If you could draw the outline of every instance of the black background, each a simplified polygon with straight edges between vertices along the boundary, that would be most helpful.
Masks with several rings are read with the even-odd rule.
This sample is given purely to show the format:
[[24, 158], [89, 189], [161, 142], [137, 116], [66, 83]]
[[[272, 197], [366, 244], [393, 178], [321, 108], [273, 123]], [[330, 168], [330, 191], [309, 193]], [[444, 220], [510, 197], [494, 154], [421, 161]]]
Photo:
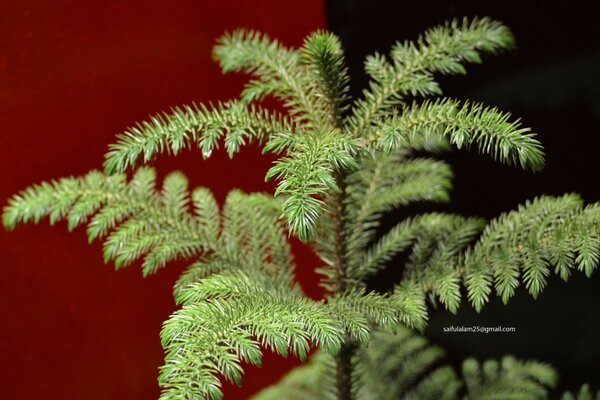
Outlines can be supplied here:
[[[451, 204], [441, 206], [421, 205], [387, 216], [382, 231], [388, 229], [405, 214], [433, 209], [492, 218], [537, 195], [577, 192], [588, 202], [600, 201], [598, 175], [600, 164], [597, 154], [600, 144], [600, 15], [595, 9], [594, 2], [505, 1], [497, 2], [457, 2], [328, 0], [327, 5], [328, 28], [341, 37], [350, 67], [353, 95], [358, 96], [368, 82], [362, 64], [365, 56], [376, 51], [386, 54], [396, 40], [414, 39], [426, 29], [452, 18], [487, 16], [500, 20], [509, 26], [516, 36], [517, 48], [498, 57], [485, 57], [483, 65], [470, 65], [466, 76], [439, 77], [445, 96], [484, 102], [511, 112], [538, 133], [546, 151], [546, 168], [535, 174], [493, 162], [488, 157], [457, 150], [445, 158], [454, 166], [455, 178]], [[590, 280], [577, 271], [566, 284], [554, 275], [539, 298], [535, 301], [522, 286], [505, 307], [496, 296], [478, 315], [465, 301], [456, 316], [442, 310], [432, 312], [427, 337], [447, 350], [449, 361], [458, 366], [464, 357], [495, 358], [507, 354], [549, 362], [557, 368], [561, 378], [557, 392], [577, 388], [587, 381], [595, 389], [600, 389], [600, 324], [597, 313], [600, 308], [600, 274], [597, 270]], [[485, 334], [443, 333], [442, 328], [449, 325], [514, 326], [517, 333], [491, 333]], [[400, 259], [371, 282], [374, 289], [388, 289], [401, 274]]]

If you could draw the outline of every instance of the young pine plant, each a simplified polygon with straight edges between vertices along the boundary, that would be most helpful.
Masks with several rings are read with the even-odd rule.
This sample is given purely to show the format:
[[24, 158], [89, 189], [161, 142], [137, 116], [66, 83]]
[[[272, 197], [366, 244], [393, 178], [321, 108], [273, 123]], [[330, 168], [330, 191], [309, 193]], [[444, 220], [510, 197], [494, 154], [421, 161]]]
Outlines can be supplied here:
[[[20, 223], [67, 219], [69, 230], [86, 223], [90, 242], [104, 237], [104, 257], [120, 268], [141, 259], [144, 276], [155, 272], [173, 259], [191, 259], [191, 264], [174, 286], [174, 296], [181, 308], [165, 322], [161, 335], [167, 358], [159, 376], [163, 399], [221, 399], [222, 378], [241, 385], [244, 363], [260, 365], [263, 348], [310, 361], [254, 398], [265, 399], [543, 399], [556, 381], [555, 371], [546, 364], [505, 357], [500, 362], [465, 360], [461, 372], [439, 364], [444, 353], [414, 332], [426, 326], [428, 302], [438, 302], [451, 312], [456, 312], [464, 298], [479, 312], [494, 292], [506, 303], [521, 284], [536, 298], [552, 272], [566, 280], [575, 269], [591, 276], [599, 261], [600, 204], [584, 205], [579, 195], [541, 196], [491, 221], [436, 212], [421, 214], [402, 220], [380, 237], [376, 234], [383, 213], [416, 202], [448, 202], [452, 175], [449, 164], [422, 154], [446, 152], [452, 147], [471, 149], [504, 163], [536, 171], [544, 166], [544, 153], [536, 135], [506, 113], [482, 104], [443, 98], [434, 77], [438, 74], [463, 74], [467, 63], [479, 63], [483, 55], [497, 53], [512, 46], [514, 37], [503, 24], [485, 18], [452, 22], [429, 30], [415, 42], [398, 42], [387, 57], [376, 53], [366, 59], [365, 68], [372, 80], [361, 99], [349, 99], [349, 82], [339, 38], [323, 31], [311, 34], [300, 49], [290, 49], [262, 34], [241, 30], [221, 37], [213, 52], [224, 72], [245, 72], [252, 76], [238, 100], [215, 104], [186, 106], [155, 116], [120, 135], [107, 154], [104, 170], [34, 185], [10, 199], [3, 213], [4, 226], [10, 229]], [[153, 168], [142, 167], [127, 175], [136, 165], [149, 163], [160, 153], [176, 153], [197, 146], [205, 159], [221, 146], [232, 157], [249, 142], [262, 143], [264, 151], [280, 155], [265, 179], [278, 181], [275, 194], [231, 192], [221, 208], [207, 188], [188, 189], [186, 178], [178, 171], [167, 176], [158, 191]], [[287, 237], [296, 236], [310, 245], [322, 260], [321, 283], [328, 293], [320, 302], [304, 296], [293, 277], [307, 266], [294, 265]], [[408, 254], [401, 279], [388, 294], [369, 291], [366, 282], [400, 252]], [[287, 112], [283, 114], [259, 105], [269, 95], [281, 100]], [[578, 395], [564, 394], [565, 399], [592, 399], [585, 385]]]

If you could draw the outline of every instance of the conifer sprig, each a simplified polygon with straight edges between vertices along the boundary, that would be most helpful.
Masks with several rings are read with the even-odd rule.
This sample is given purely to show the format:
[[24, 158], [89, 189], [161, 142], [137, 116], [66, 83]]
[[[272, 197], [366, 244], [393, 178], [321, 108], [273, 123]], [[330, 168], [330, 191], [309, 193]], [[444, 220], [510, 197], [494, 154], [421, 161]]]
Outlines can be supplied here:
[[240, 365], [240, 360], [260, 366], [262, 354], [259, 347], [267, 348], [284, 356], [292, 354], [306, 360], [311, 344], [335, 355], [343, 344], [345, 335], [365, 344], [369, 343], [373, 325], [395, 330], [401, 321], [407, 322], [417, 321], [419, 317], [411, 314], [401, 307], [401, 299], [396, 296], [388, 297], [362, 291], [351, 291], [330, 299], [327, 304], [306, 299], [291, 281], [267, 275], [259, 271], [251, 272], [239, 270], [211, 276], [190, 284], [178, 294], [177, 301], [184, 306], [165, 323], [161, 336], [167, 354], [166, 364], [162, 369], [160, 382], [165, 390], [160, 398], [199, 398], [221, 399], [219, 375], [230, 381], [240, 385], [243, 371]]
[[260, 345], [285, 356], [289, 353], [305, 359], [312, 343], [334, 354], [342, 344], [343, 330], [335, 318], [330, 315], [323, 304], [301, 297], [293, 290], [284, 291], [287, 287], [265, 282], [265, 278], [248, 276], [244, 272], [227, 277], [221, 276], [205, 279], [188, 287], [182, 296], [184, 306], [165, 323], [161, 336], [167, 355], [159, 380], [164, 389], [161, 399], [199, 398], [218, 399], [222, 398], [219, 375], [232, 382], [240, 384], [243, 371], [240, 365], [241, 360], [260, 366], [262, 354]]
[[356, 142], [335, 130], [330, 132], [308, 133], [294, 143], [289, 156], [281, 158], [268, 172], [266, 176], [267, 181], [276, 177], [279, 181], [275, 196], [286, 196], [282, 206], [282, 211], [288, 222], [290, 231], [305, 241], [309, 238], [315, 227], [324, 207], [323, 199], [328, 193], [341, 191], [334, 177], [335, 171], [354, 169], [358, 166], [354, 158]]
[[242, 95], [242, 100], [246, 102], [260, 100], [268, 96], [274, 96], [282, 100], [292, 116], [312, 129], [318, 129], [330, 119], [325, 101], [312, 93], [313, 83], [305, 66], [301, 65], [299, 52], [284, 47], [264, 34], [253, 31], [240, 30], [222, 36], [215, 47], [213, 53], [214, 58], [219, 62], [224, 72], [245, 72], [257, 77], [249, 83]]
[[349, 105], [349, 78], [340, 41], [335, 35], [325, 32], [317, 32], [310, 35], [305, 41], [301, 53], [304, 62], [307, 66], [316, 90], [328, 105], [329, 114], [332, 118], [332, 125], [340, 129], [343, 122], [343, 116]]
[[480, 239], [464, 259], [464, 273], [469, 299], [478, 311], [487, 300], [494, 284], [497, 293], [505, 303], [512, 297], [520, 283], [518, 278], [522, 276], [526, 288], [533, 297], [537, 297], [546, 285], [547, 279], [554, 265], [554, 272], [566, 281], [574, 269], [582, 271], [589, 277], [600, 261], [600, 232], [597, 227], [600, 223], [600, 214], [596, 203], [583, 208], [583, 202], [579, 196], [571, 194], [560, 197], [542, 196], [509, 213], [503, 215], [489, 224]]
[[11, 199], [3, 214], [4, 225], [10, 229], [23, 222], [37, 222], [48, 215], [51, 224], [63, 219], [68, 221], [69, 231], [89, 220], [87, 232], [90, 241], [108, 235], [104, 243], [104, 261], [114, 260], [116, 268], [128, 265], [140, 258], [144, 259], [143, 267], [144, 275], [151, 274], [171, 260], [190, 257], [213, 249], [213, 244], [208, 241], [203, 233], [213, 221], [199, 219], [190, 212], [186, 178], [181, 173], [173, 173], [165, 178], [161, 193], [155, 191], [155, 172], [151, 169], [144, 168], [137, 171], [128, 184], [124, 174], [106, 176], [95, 170], [80, 178], [67, 178], [32, 186]]
[[588, 384], [584, 384], [576, 394], [569, 392], [564, 393], [560, 400], [600, 400], [600, 390], [594, 396]]
[[364, 91], [364, 97], [354, 103], [352, 115], [348, 118], [347, 123], [353, 135], [360, 136], [367, 134], [371, 124], [387, 111], [401, 104], [407, 95], [428, 95], [441, 93], [438, 85], [433, 79], [433, 74], [437, 73], [448, 74], [465, 73], [464, 63], [481, 63], [480, 53], [494, 54], [503, 49], [512, 48], [514, 41], [513, 36], [505, 25], [487, 18], [470, 20], [454, 20], [446, 24], [429, 30], [415, 42], [397, 43], [391, 51], [391, 63], [381, 56], [377, 55], [367, 58], [366, 67], [372, 78], [369, 90]]
[[181, 150], [196, 146], [200, 148], [204, 158], [208, 158], [219, 145], [220, 140], [225, 136], [225, 148], [230, 157], [239, 151], [242, 146], [254, 141], [263, 142], [275, 134], [291, 133], [298, 130], [289, 118], [253, 105], [247, 106], [235, 100], [210, 106], [195, 104], [174, 109], [169, 113], [158, 114], [147, 121], [140, 123], [117, 136], [118, 142], [111, 145], [106, 156], [105, 167], [106, 173], [122, 172], [141, 162], [146, 163], [152, 161], [158, 153], [167, 152], [177, 155]]
[[541, 144], [530, 131], [530, 129], [521, 127], [519, 121], [511, 122], [509, 113], [502, 113], [495, 109], [479, 104], [460, 103], [454, 100], [443, 99], [432, 102], [426, 101], [422, 104], [414, 104], [403, 109], [402, 113], [383, 120], [370, 140], [376, 141], [376, 147], [389, 152], [401, 146], [402, 142], [413, 141], [412, 136], [442, 136], [448, 138], [449, 142], [458, 148], [476, 146], [479, 152], [490, 154], [494, 159], [507, 163], [534, 170], [540, 170], [544, 164], [544, 157]]

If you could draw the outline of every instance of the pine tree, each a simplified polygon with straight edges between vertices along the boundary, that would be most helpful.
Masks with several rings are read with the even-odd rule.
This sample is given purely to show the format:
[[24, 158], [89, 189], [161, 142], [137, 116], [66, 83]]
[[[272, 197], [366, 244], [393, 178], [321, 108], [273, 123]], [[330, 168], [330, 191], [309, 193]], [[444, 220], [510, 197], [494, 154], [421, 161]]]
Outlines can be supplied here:
[[[364, 67], [372, 80], [360, 99], [352, 100], [340, 39], [322, 30], [309, 35], [300, 49], [290, 49], [258, 32], [240, 30], [222, 36], [212, 53], [225, 72], [244, 72], [252, 76], [238, 99], [222, 103], [179, 107], [153, 117], [123, 132], [107, 152], [104, 170], [34, 185], [11, 198], [3, 213], [3, 225], [10, 230], [20, 223], [67, 220], [69, 230], [86, 223], [89, 241], [104, 239], [104, 259], [119, 268], [141, 259], [144, 276], [155, 272], [172, 260], [187, 259], [192, 263], [175, 284], [174, 297], [181, 306], [165, 323], [160, 336], [167, 356], [160, 373], [161, 399], [222, 399], [222, 379], [242, 384], [242, 362], [261, 365], [262, 348], [306, 360], [312, 352], [309, 362], [254, 398], [264, 399], [544, 399], [557, 380], [555, 371], [546, 364], [506, 357], [499, 361], [466, 359], [460, 372], [440, 364], [444, 353], [416, 333], [427, 325], [428, 305], [436, 301], [455, 314], [465, 291], [468, 302], [479, 312], [495, 292], [506, 304], [520, 285], [537, 298], [553, 272], [566, 281], [575, 269], [590, 276], [600, 260], [600, 203], [586, 205], [578, 195], [540, 196], [491, 221], [434, 211], [406, 218], [378, 237], [382, 213], [417, 202], [448, 202], [452, 178], [451, 167], [434, 156], [453, 147], [473, 149], [502, 163], [536, 171], [544, 166], [544, 153], [536, 135], [509, 114], [484, 104], [441, 97], [436, 74], [464, 74], [466, 65], [513, 47], [513, 36], [503, 24], [486, 18], [451, 22], [429, 30], [415, 42], [397, 42], [388, 56], [377, 54], [367, 57]], [[177, 154], [184, 148], [198, 147], [205, 159], [222, 145], [231, 158], [251, 141], [262, 144], [264, 151], [280, 155], [265, 177], [278, 182], [274, 195], [231, 192], [221, 207], [207, 188], [189, 189], [186, 177], [177, 171], [167, 176], [157, 190], [154, 169], [141, 166], [129, 178], [127, 172], [163, 153]], [[319, 270], [327, 295], [320, 302], [306, 297], [294, 279], [296, 270], [287, 237], [295, 236], [309, 244], [323, 261]], [[408, 254], [401, 280], [387, 293], [371, 292], [365, 282], [400, 252]], [[264, 107], [260, 101], [273, 96], [286, 108], [284, 114]], [[589, 388], [584, 385], [576, 398], [592, 399]]]

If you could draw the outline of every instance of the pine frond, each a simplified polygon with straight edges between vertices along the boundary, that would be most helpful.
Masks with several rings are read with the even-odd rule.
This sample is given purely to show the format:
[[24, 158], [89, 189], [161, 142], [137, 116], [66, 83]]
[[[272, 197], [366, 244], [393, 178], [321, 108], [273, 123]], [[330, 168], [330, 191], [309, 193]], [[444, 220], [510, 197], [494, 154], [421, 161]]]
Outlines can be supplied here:
[[204, 228], [203, 231], [209, 241], [213, 243], [216, 242], [219, 236], [221, 225], [221, 218], [218, 204], [211, 192], [208, 189], [201, 187], [192, 190], [191, 198], [193, 209], [197, 219]]
[[117, 143], [110, 145], [104, 165], [107, 173], [121, 172], [141, 162], [146, 163], [154, 159], [158, 153], [167, 152], [177, 154], [183, 149], [195, 146], [201, 149], [204, 158], [208, 158], [219, 145], [221, 138], [225, 137], [224, 146], [230, 157], [239, 151], [240, 147], [253, 141], [264, 142], [276, 134], [297, 132], [298, 128], [289, 118], [254, 105], [248, 106], [236, 101], [231, 101], [213, 106], [198, 105], [186, 106], [174, 109], [169, 113], [158, 114], [147, 121], [140, 123], [117, 136]]
[[189, 197], [186, 178], [179, 173], [173, 173], [165, 178], [161, 194], [154, 190], [155, 177], [154, 169], [139, 169], [128, 184], [124, 174], [107, 176], [95, 170], [80, 178], [66, 178], [33, 186], [10, 199], [4, 210], [3, 221], [6, 228], [14, 228], [17, 223], [39, 222], [42, 217], [49, 216], [51, 224], [66, 218], [70, 230], [87, 221], [89, 241], [108, 235], [104, 245], [105, 261], [114, 260], [117, 268], [131, 263], [138, 258], [144, 258], [143, 269], [145, 275], [154, 272], [171, 260], [191, 257], [214, 248], [203, 232], [214, 228], [205, 225], [214, 221], [198, 219], [189, 210]]
[[179, 277], [174, 285], [173, 294], [175, 299], [181, 298], [183, 291], [190, 285], [207, 277], [224, 271], [228, 271], [240, 269], [240, 265], [234, 262], [224, 259], [224, 257], [212, 257], [203, 257], [189, 266]]
[[468, 218], [449, 215], [443, 223], [438, 226], [428, 225], [426, 229], [419, 234], [410, 254], [409, 259], [405, 266], [404, 279], [421, 287], [424, 292], [434, 294], [449, 311], [456, 313], [461, 302], [460, 279], [460, 274], [456, 267], [460, 262], [466, 249], [477, 239], [485, 226], [485, 221], [478, 218]]
[[247, 103], [251, 101], [260, 100], [268, 95], [272, 95], [282, 100], [294, 118], [309, 127], [317, 129], [330, 121], [326, 103], [312, 92], [313, 83], [302, 62], [299, 52], [285, 48], [278, 41], [270, 39], [267, 35], [253, 31], [238, 30], [220, 37], [213, 51], [214, 57], [220, 64], [224, 72], [245, 72], [253, 75], [257, 78], [252, 80], [242, 95], [242, 100]]
[[253, 400], [278, 400], [282, 399], [291, 400], [336, 400], [335, 381], [335, 359], [328, 354], [324, 352], [319, 351], [311, 356], [307, 365], [295, 368], [277, 383], [263, 390], [251, 398]]
[[267, 181], [275, 178], [280, 180], [274, 196], [280, 196], [285, 198], [282, 207], [283, 214], [287, 220], [290, 232], [297, 235], [303, 240], [307, 240], [313, 232], [318, 219], [324, 208], [324, 202], [320, 199], [332, 192], [340, 190], [334, 176], [337, 171], [355, 169], [357, 165], [353, 155], [355, 151], [355, 142], [339, 131], [335, 130], [330, 132], [306, 133], [296, 140], [289, 156], [279, 159], [268, 172], [266, 177]]
[[407, 281], [401, 283], [395, 287], [393, 292], [390, 297], [401, 318], [401, 322], [407, 326], [420, 331], [424, 329], [427, 323], [428, 317], [427, 309], [425, 301], [425, 295], [423, 291], [419, 286]]
[[216, 226], [221, 228], [209, 232], [210, 236], [218, 235], [212, 242], [215, 250], [209, 255], [203, 257], [190, 266], [180, 277], [174, 288], [174, 295], [177, 300], [181, 292], [190, 284], [213, 274], [226, 271], [251, 270], [258, 271], [266, 276], [279, 277], [290, 285], [293, 280], [293, 274], [294, 264], [285, 226], [279, 219], [280, 209], [280, 202], [270, 196], [263, 194], [245, 194], [239, 191], [233, 191], [228, 194], [225, 202], [221, 218], [215, 205], [208, 201], [209, 205], [204, 207], [212, 211], [204, 213], [219, 221]]
[[[430, 346], [425, 338], [414, 334], [408, 329], [400, 326], [396, 334], [391, 334], [383, 332], [376, 332], [368, 348], [359, 348], [357, 355], [357, 373], [358, 389], [357, 400], [394, 400], [414, 397], [413, 387], [418, 384], [420, 379], [433, 369], [435, 364], [439, 362], [445, 353], [439, 347]], [[443, 379], [447, 384], [443, 391], [446, 395], [455, 394], [461, 386], [453, 372], [449, 373], [445, 372], [437, 372], [437, 379]], [[419, 399], [429, 399], [427, 396]], [[431, 400], [439, 398], [432, 396]], [[440, 374], [445, 374], [444, 378]]]
[[492, 221], [472, 250], [467, 253], [464, 262], [464, 278], [467, 287], [469, 300], [478, 311], [488, 299], [494, 284], [497, 293], [502, 299], [506, 303], [520, 284], [519, 277], [523, 279], [526, 288], [534, 297], [538, 296], [545, 286], [553, 264], [555, 273], [566, 279], [575, 268], [589, 275], [597, 266], [600, 253], [600, 214], [596, 204], [583, 208], [583, 202], [577, 195], [572, 194], [561, 197], [542, 196]]
[[600, 400], [600, 391], [597, 392], [595, 396], [590, 389], [589, 385], [585, 384], [580, 389], [577, 394], [573, 394], [569, 392], [564, 393], [560, 400]]
[[450, 366], [444, 366], [436, 369], [420, 381], [416, 387], [408, 392], [403, 398], [405, 400], [458, 400], [460, 390], [463, 385], [457, 377], [455, 372]]
[[[466, 218], [458, 215], [438, 213], [429, 213], [406, 219], [395, 226], [386, 233], [373, 245], [362, 252], [356, 263], [352, 265], [352, 275], [357, 279], [362, 280], [381, 269], [396, 255], [406, 250], [414, 244], [418, 242], [413, 252], [413, 258], [418, 257], [419, 248], [427, 248], [428, 243], [435, 245], [444, 246], [443, 239], [456, 233], [462, 228], [468, 228], [469, 233], [474, 226], [479, 228], [482, 224], [481, 220]], [[450, 253], [454, 254], [464, 242], [450, 244], [446, 243], [444, 247], [439, 248], [436, 256], [440, 259]], [[414, 269], [420, 269], [431, 256], [434, 249], [424, 255], [426, 261], [413, 260]]]
[[479, 104], [466, 102], [462, 104], [456, 100], [443, 99], [431, 102], [426, 100], [423, 104], [415, 104], [404, 109], [402, 113], [383, 120], [376, 129], [374, 134], [369, 140], [375, 142], [377, 147], [387, 152], [402, 146], [402, 142], [414, 141], [413, 136], [444, 136], [456, 147], [476, 147], [480, 153], [489, 154], [495, 159], [513, 165], [517, 165], [534, 170], [540, 170], [544, 164], [544, 157], [541, 144], [529, 128], [523, 128], [518, 121], [510, 121], [510, 114], [501, 112], [496, 109]]
[[372, 292], [366, 292], [362, 289], [353, 289], [336, 295], [329, 299], [328, 304], [334, 315], [339, 315], [343, 324], [347, 334], [354, 340], [363, 345], [367, 345], [371, 337], [372, 326], [378, 326], [393, 331], [404, 320], [411, 320], [406, 316], [401, 314], [401, 311], [396, 309], [394, 301], [390, 297]]
[[166, 353], [166, 364], [162, 367], [159, 382], [163, 388], [162, 399], [198, 398], [222, 399], [220, 376], [240, 385], [243, 371], [240, 362], [246, 362], [260, 366], [262, 355], [261, 346], [286, 356], [290, 353], [306, 360], [311, 343], [331, 353], [337, 353], [343, 341], [343, 330], [337, 319], [332, 316], [325, 304], [301, 297], [297, 292], [270, 280], [265, 274], [240, 272], [236, 273], [215, 275], [187, 287], [182, 293], [183, 308], [175, 313], [164, 325], [161, 336]]
[[347, 68], [345, 64], [343, 52], [339, 38], [331, 33], [318, 31], [308, 36], [301, 51], [303, 62], [307, 65], [311, 75], [311, 79], [314, 83], [318, 92], [328, 104], [329, 115], [333, 118], [332, 125], [340, 128], [343, 123], [342, 117], [344, 112], [348, 107], [349, 95], [349, 78]]
[[464, 72], [463, 63], [480, 63], [480, 53], [496, 53], [500, 50], [511, 47], [514, 39], [508, 28], [498, 22], [486, 18], [461, 21], [455, 20], [445, 25], [434, 28], [428, 31], [414, 43], [412, 42], [399, 43], [394, 46], [391, 53], [392, 63], [387, 62], [383, 57], [376, 55], [367, 59], [367, 71], [372, 77], [369, 90], [364, 90], [364, 97], [356, 102], [353, 108], [353, 114], [347, 119], [347, 124], [354, 137], [364, 136], [374, 122], [392, 108], [400, 105], [407, 95], [420, 95], [439, 94], [440, 90], [433, 78], [433, 73], [451, 74]]
[[532, 361], [520, 361], [510, 356], [505, 356], [500, 363], [494, 360], [487, 360], [482, 365], [473, 359], [468, 359], [463, 363], [462, 372], [466, 386], [468, 400], [519, 399], [525, 400], [547, 399], [548, 389], [554, 387], [557, 382], [557, 375], [553, 368], [546, 364]]
[[37, 222], [48, 215], [52, 224], [62, 219], [67, 219], [70, 231], [82, 223], [89, 222], [87, 231], [90, 241], [107, 236], [104, 245], [105, 261], [114, 260], [117, 268], [130, 264], [137, 259], [144, 258], [143, 269], [145, 275], [152, 273], [173, 259], [202, 257], [182, 275], [175, 288], [176, 292], [202, 277], [241, 265], [259, 270], [266, 274], [285, 275], [289, 281], [293, 279], [293, 261], [285, 227], [279, 219], [282, 203], [265, 194], [244, 194], [238, 191], [231, 192], [226, 200], [222, 219], [217, 204], [211, 193], [206, 188], [196, 188], [189, 196], [186, 177], [179, 173], [172, 173], [165, 178], [161, 192], [155, 190], [155, 171], [149, 168], [139, 168], [128, 184], [124, 174], [105, 175], [95, 170], [80, 178], [66, 178], [33, 186], [13, 197], [4, 209], [3, 221], [6, 228], [14, 228], [18, 223]]
[[289, 245], [285, 239], [287, 233], [284, 226], [279, 219], [281, 211], [281, 202], [268, 195], [259, 193], [247, 195], [237, 190], [229, 192], [223, 210], [222, 255], [242, 260], [244, 263], [260, 265], [267, 264], [278, 264], [282, 269], [289, 270], [293, 267]]
[[[449, 200], [449, 191], [451, 186], [452, 172], [449, 166], [443, 162], [425, 158], [414, 159], [408, 158], [409, 153], [400, 150], [388, 155], [379, 152], [372, 155], [367, 155], [360, 160], [359, 168], [348, 177], [346, 208], [348, 216], [347, 231], [348, 243], [347, 250], [349, 259], [357, 263], [368, 244], [373, 240], [382, 213], [415, 202], [431, 201], [436, 202], [443, 202]], [[351, 265], [349, 269], [355, 269], [356, 265]]]
[[[350, 199], [359, 204], [364, 200], [368, 200], [369, 206], [366, 210], [361, 212], [371, 216], [419, 201], [445, 202], [449, 200], [449, 191], [451, 187], [452, 171], [446, 163], [430, 159], [413, 159], [395, 163], [389, 162], [381, 172], [381, 183], [374, 194], [369, 193], [373, 198], [358, 198], [354, 193], [350, 193]], [[364, 179], [369, 179], [371, 174], [365, 174]]]
[[182, 290], [175, 299], [176, 303], [184, 306], [219, 299], [240, 298], [255, 295], [259, 295], [261, 291], [265, 291], [268, 295], [298, 297], [302, 294], [299, 286], [289, 279], [283, 274], [268, 275], [251, 268], [242, 268], [211, 275], [192, 283]]
[[299, 289], [284, 278], [271, 277], [257, 271], [239, 269], [210, 276], [189, 285], [178, 294], [177, 302], [185, 305], [165, 325], [162, 336], [167, 355], [167, 363], [161, 375], [161, 384], [165, 389], [164, 398], [192, 396], [190, 390], [199, 389], [194, 393], [201, 398], [219, 398], [220, 386], [219, 375], [239, 384], [241, 378], [241, 361], [260, 365], [260, 353], [248, 355], [260, 347], [267, 347], [284, 356], [290, 352], [302, 358], [306, 357], [310, 342], [331, 353], [336, 353], [346, 334], [365, 345], [371, 336], [372, 324], [394, 330], [398, 329], [400, 321], [419, 328], [423, 327], [422, 304], [416, 306], [415, 295], [407, 290], [399, 290], [390, 297], [362, 291], [350, 291], [330, 299], [328, 303], [316, 302], [301, 297]]

